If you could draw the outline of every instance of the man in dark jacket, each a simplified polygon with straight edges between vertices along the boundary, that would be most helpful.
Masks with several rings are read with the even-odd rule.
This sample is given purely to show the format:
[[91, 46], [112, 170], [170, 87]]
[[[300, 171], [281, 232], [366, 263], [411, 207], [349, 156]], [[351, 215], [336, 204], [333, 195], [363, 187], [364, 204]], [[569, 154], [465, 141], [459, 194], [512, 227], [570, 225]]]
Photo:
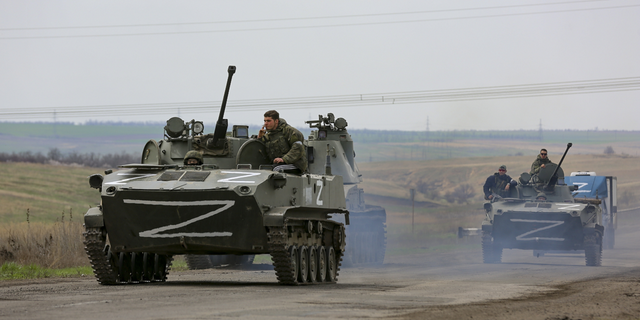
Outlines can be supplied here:
[[301, 174], [307, 170], [307, 157], [303, 134], [298, 130], [290, 125], [283, 119], [279, 118], [279, 113], [274, 110], [269, 110], [264, 115], [264, 126], [260, 131], [258, 137], [261, 141], [265, 143], [268, 156], [277, 167], [273, 170], [299, 170]]
[[488, 177], [483, 187], [483, 189], [485, 196], [485, 200], [491, 200], [497, 195], [501, 197], [508, 197], [510, 189], [516, 186], [517, 182], [510, 177], [510, 176], [506, 174], [507, 170], [506, 165], [502, 165], [499, 167], [499, 171]]
[[551, 163], [551, 162], [548, 157], [548, 153], [546, 149], [541, 149], [540, 153], [534, 161], [531, 166], [530, 176], [531, 175], [538, 174], [541, 168], [544, 168], [546, 164]]

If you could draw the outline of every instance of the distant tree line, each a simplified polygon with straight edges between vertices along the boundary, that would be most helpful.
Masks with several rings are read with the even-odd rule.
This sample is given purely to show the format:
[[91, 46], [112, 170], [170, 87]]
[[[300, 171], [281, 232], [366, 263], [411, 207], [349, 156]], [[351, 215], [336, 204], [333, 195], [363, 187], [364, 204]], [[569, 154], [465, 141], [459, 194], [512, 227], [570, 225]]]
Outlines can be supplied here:
[[140, 157], [136, 155], [130, 154], [123, 152], [119, 154], [107, 154], [103, 155], [94, 153], [81, 153], [73, 151], [64, 155], [58, 148], [53, 148], [45, 155], [40, 152], [33, 152], [29, 151], [8, 153], [0, 152], [0, 162], [22, 162], [48, 164], [56, 164], [79, 165], [89, 167], [101, 167], [114, 168], [120, 165], [140, 162]]
[[118, 126], [150, 126], [163, 128], [166, 124], [166, 122], [160, 121], [149, 121], [141, 122], [143, 121], [135, 122], [112, 121], [104, 121], [88, 120], [83, 124], [89, 126], [95, 125]]

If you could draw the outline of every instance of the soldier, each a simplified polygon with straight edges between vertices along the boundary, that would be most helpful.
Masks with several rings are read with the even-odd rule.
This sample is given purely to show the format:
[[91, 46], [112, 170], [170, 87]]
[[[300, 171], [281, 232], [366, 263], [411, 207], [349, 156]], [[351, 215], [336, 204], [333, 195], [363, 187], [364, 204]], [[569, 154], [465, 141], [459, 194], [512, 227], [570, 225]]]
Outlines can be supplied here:
[[506, 174], [507, 170], [506, 165], [501, 165], [498, 172], [495, 173], [487, 178], [483, 188], [485, 196], [485, 200], [491, 200], [497, 195], [501, 197], [508, 197], [510, 188], [513, 188], [518, 183]]
[[301, 132], [295, 128], [287, 124], [286, 119], [280, 119], [278, 111], [270, 110], [264, 113], [264, 126], [259, 132], [258, 138], [265, 143], [268, 156], [272, 160], [274, 165], [278, 165], [274, 169], [275, 171], [282, 170], [292, 170], [301, 173], [307, 171], [307, 159], [305, 146], [303, 145], [304, 138]]
[[203, 158], [201, 153], [194, 150], [190, 150], [192, 151], [187, 152], [184, 158], [184, 164], [187, 165], [202, 165], [203, 163]]
[[530, 175], [538, 174], [541, 168], [544, 168], [546, 164], [551, 163], [551, 162], [548, 158], [548, 153], [546, 149], [541, 149], [539, 154], [532, 164], [531, 167]]

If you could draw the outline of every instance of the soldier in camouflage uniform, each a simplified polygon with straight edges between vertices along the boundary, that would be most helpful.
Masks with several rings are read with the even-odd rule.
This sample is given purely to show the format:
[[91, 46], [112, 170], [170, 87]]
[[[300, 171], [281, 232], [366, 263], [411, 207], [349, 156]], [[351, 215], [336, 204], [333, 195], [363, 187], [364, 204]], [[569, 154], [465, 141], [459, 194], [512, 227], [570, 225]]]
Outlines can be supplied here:
[[548, 153], [546, 149], [541, 149], [540, 153], [534, 161], [531, 166], [531, 168], [530, 175], [534, 175], [539, 173], [540, 169], [545, 167], [546, 164], [551, 163], [547, 155]]
[[187, 165], [202, 165], [203, 163], [203, 157], [201, 153], [197, 151], [193, 150], [192, 150], [188, 152], [187, 153], [184, 158], [184, 164]]
[[298, 169], [301, 173], [307, 171], [307, 160], [306, 149], [303, 143], [304, 138], [301, 132], [295, 128], [287, 124], [285, 120], [279, 118], [279, 113], [273, 109], [264, 113], [264, 126], [260, 131], [258, 137], [266, 146], [267, 153], [270, 159], [273, 159], [273, 163], [284, 170], [293, 169]]
[[487, 178], [485, 183], [483, 189], [485, 196], [485, 200], [491, 200], [497, 195], [501, 197], [508, 197], [510, 189], [516, 186], [517, 182], [510, 177], [510, 176], [506, 174], [507, 170], [506, 165], [501, 165], [499, 168], [499, 172], [497, 172]]

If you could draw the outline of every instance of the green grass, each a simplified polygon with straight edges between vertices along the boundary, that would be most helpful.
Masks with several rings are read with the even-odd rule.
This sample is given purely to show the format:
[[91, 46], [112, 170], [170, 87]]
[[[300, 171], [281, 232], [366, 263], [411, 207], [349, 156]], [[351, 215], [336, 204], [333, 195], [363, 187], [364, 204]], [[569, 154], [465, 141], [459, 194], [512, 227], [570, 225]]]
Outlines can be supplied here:
[[0, 211], [0, 223], [27, 221], [27, 209], [30, 221], [54, 222], [61, 217], [62, 213], [66, 213], [66, 219], [81, 219], [89, 207], [99, 204], [100, 196], [98, 191], [89, 187], [88, 176], [95, 173], [103, 173], [104, 169], [79, 167], [18, 163], [3, 163], [0, 167], [0, 172], [3, 181], [0, 185]]
[[70, 268], [58, 269], [43, 268], [35, 264], [24, 265], [20, 265], [13, 262], [6, 262], [0, 266], [0, 280], [38, 279], [39, 278], [61, 278], [76, 277], [89, 276], [93, 277], [93, 272], [91, 266], [83, 266]]

